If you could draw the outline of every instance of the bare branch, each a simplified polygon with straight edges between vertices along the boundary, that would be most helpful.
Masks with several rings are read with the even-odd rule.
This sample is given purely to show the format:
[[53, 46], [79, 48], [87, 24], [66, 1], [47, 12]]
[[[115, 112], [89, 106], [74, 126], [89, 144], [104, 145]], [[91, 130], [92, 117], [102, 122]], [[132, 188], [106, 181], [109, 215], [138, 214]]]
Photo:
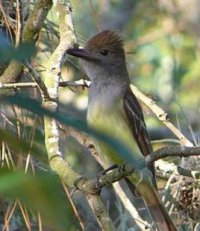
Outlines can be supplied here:
[[152, 163], [160, 159], [164, 159], [163, 158], [172, 156], [175, 157], [175, 156], [184, 157], [196, 156], [200, 155], [200, 147], [192, 147], [170, 146], [172, 147], [168, 146], [170, 147], [166, 147], [156, 150], [149, 155], [145, 157], [145, 165], [147, 166]]
[[[35, 5], [35, 7], [32, 12], [29, 16], [22, 33], [22, 41], [27, 43], [30, 42], [34, 42], [34, 44], [37, 40], [38, 35], [49, 10], [51, 10], [50, 9], [52, 5], [52, 0], [39, 0]], [[3, 84], [8, 83], [12, 83], [16, 81], [17, 77], [21, 74], [23, 66], [21, 62], [13, 60], [14, 61], [11, 61], [7, 68], [5, 70], [3, 74], [0, 78], [0, 82]], [[1, 91], [1, 94], [9, 94], [10, 92], [11, 91], [3, 90], [5, 91]]]
[[59, 86], [62, 87], [68, 87], [66, 86], [75, 87], [87, 87], [87, 89], [90, 85], [90, 81], [82, 79], [75, 81], [64, 81], [59, 83]]
[[155, 101], [151, 99], [146, 96], [136, 87], [132, 84], [131, 85], [131, 89], [132, 91], [139, 100], [143, 102], [146, 106], [150, 108], [150, 109], [164, 125], [170, 129], [180, 141], [183, 146], [193, 147], [194, 146], [179, 130], [169, 121], [168, 114], [161, 108], [157, 105], [156, 105]]
[[12, 89], [27, 88], [34, 88], [38, 86], [35, 82], [25, 82], [23, 83], [6, 83], [4, 84], [0, 83], [0, 90], [8, 89]]
[[[114, 226], [110, 218], [107, 213], [106, 209], [99, 194], [99, 189], [96, 189], [94, 181], [90, 181], [84, 177], [81, 176], [72, 170], [71, 166], [67, 162], [63, 160], [61, 151], [59, 147], [59, 132], [58, 125], [55, 119], [44, 116], [45, 141], [46, 147], [50, 163], [51, 168], [55, 171], [68, 186], [72, 186], [76, 185], [77, 188], [86, 193], [87, 198], [90, 205], [100, 225], [103, 230], [114, 230]], [[71, 13], [72, 9], [70, 3], [64, 4], [63, 1], [55, 1], [55, 5], [56, 11], [59, 17], [59, 22], [60, 42], [48, 61], [44, 65], [46, 68], [46, 72], [42, 74], [44, 74], [44, 78], [48, 93], [51, 98], [44, 100], [43, 106], [54, 112], [57, 108], [57, 102], [59, 86], [59, 83], [61, 75], [61, 66], [64, 60], [66, 51], [69, 47], [73, 47], [76, 42], [76, 38], [74, 32], [74, 30]]]
[[[200, 147], [188, 147], [182, 148], [184, 147], [176, 147], [172, 146], [174, 147], [165, 147], [160, 149], [153, 152], [149, 155], [144, 158], [144, 163], [142, 168], [146, 167], [153, 162], [164, 157], [175, 156], [185, 157], [194, 156], [200, 155]], [[99, 179], [99, 186], [100, 188], [106, 186], [132, 174], [137, 174], [138, 169], [133, 168], [130, 164], [125, 164], [115, 169], [105, 174], [107, 175], [102, 175]], [[199, 171], [192, 171], [179, 167], [177, 167], [177, 171], [179, 174], [183, 173], [183, 175], [191, 176], [192, 178], [199, 179], [200, 173]]]
[[178, 166], [173, 163], [164, 161], [165, 160], [159, 159], [161, 160], [156, 161], [155, 165], [156, 171], [156, 175], [166, 179], [170, 179], [168, 178], [173, 174], [177, 176], [176, 178], [181, 177], [179, 176], [184, 176], [189, 177], [195, 179], [199, 179], [200, 177], [200, 173], [199, 171], [191, 170]]
[[[8, 89], [29, 88], [29, 87], [31, 88], [33, 87], [34, 88], [38, 86], [39, 87], [38, 85], [40, 85], [40, 80], [39, 82], [35, 80], [35, 82], [31, 82], [11, 83], [4, 83], [6, 84], [0, 83], [0, 90], [3, 89]], [[65, 81], [59, 82], [59, 86], [62, 87], [86, 87], [88, 88], [90, 84], [90, 81], [85, 80], [81, 79], [82, 80], [72, 81]], [[26, 66], [28, 69], [33, 75], [32, 70], [33, 69], [32, 66], [30, 64], [26, 64], [28, 65]], [[40, 74], [35, 75], [36, 73], [34, 75], [34, 77], [38, 79], [39, 75]]]
[[29, 72], [31, 75], [33, 79], [37, 85], [40, 90], [41, 94], [42, 97], [44, 101], [50, 99], [50, 97], [46, 86], [38, 73], [31, 65], [31, 63], [30, 65], [27, 61], [26, 66], [28, 68]]
[[22, 11], [22, 4], [21, 0], [17, 0], [16, 15], [17, 18], [16, 23], [16, 40], [15, 45], [17, 48], [20, 44], [22, 36], [22, 26], [23, 22]]

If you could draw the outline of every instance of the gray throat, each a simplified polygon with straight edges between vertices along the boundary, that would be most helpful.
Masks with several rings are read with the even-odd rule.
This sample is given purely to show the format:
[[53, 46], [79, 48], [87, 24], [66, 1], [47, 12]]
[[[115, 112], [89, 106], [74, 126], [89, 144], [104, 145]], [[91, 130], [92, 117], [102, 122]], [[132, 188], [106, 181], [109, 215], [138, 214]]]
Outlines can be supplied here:
[[116, 76], [112, 78], [102, 79], [104, 78], [93, 80], [89, 89], [89, 96], [88, 107], [91, 107], [97, 103], [100, 105], [110, 106], [114, 103], [122, 99], [129, 85], [129, 80], [128, 78], [124, 80], [121, 78], [117, 76]]

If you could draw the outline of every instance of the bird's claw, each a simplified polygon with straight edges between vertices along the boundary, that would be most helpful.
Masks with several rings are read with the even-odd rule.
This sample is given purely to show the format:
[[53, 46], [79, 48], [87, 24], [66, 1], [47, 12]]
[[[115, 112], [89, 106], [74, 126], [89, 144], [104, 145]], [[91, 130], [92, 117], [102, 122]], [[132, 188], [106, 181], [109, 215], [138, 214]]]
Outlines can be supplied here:
[[101, 189], [102, 185], [100, 182], [100, 178], [104, 176], [105, 174], [106, 176], [106, 173], [118, 167], [118, 165], [116, 164], [114, 164], [109, 167], [100, 172], [97, 176], [95, 180], [95, 185], [97, 189]]

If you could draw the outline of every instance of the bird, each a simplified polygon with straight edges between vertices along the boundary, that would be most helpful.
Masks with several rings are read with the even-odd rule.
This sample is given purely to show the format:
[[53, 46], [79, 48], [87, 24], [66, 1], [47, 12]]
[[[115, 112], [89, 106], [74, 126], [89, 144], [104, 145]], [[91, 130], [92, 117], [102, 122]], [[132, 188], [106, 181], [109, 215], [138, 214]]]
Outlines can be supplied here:
[[[152, 148], [149, 136], [147, 130], [141, 106], [135, 95], [132, 92], [130, 86], [130, 80], [126, 65], [126, 59], [123, 41], [119, 35], [114, 31], [110, 30], [104, 30], [89, 39], [84, 48], [69, 48], [66, 52], [70, 55], [80, 58], [82, 61], [83, 68], [91, 82], [89, 89], [88, 105], [87, 114], [87, 119], [89, 126], [109, 136], [120, 140], [131, 152], [135, 161], [139, 161], [152, 152]], [[155, 181], [155, 174], [153, 165], [146, 168], [142, 169], [140, 177], [130, 176], [129, 179], [144, 200], [158, 231], [172, 231], [176, 229], [171, 219], [163, 205], [156, 190]], [[106, 143], [95, 139], [94, 145], [106, 167], [108, 167], [114, 164], [120, 165], [126, 161], [122, 156], [117, 153]]]

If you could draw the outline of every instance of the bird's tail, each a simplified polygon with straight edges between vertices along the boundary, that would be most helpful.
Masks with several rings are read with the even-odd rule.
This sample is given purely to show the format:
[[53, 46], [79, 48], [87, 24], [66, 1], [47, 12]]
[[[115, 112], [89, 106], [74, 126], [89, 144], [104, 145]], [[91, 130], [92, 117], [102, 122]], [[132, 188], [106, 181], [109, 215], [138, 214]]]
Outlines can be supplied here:
[[[154, 201], [153, 203], [146, 200], [148, 199], [144, 198], [145, 203], [147, 206], [150, 214], [152, 218], [155, 223], [157, 230], [162, 231], [175, 231], [176, 229], [176, 228], [173, 223], [169, 215], [163, 205], [159, 198], [158, 193], [154, 191], [155, 192], [151, 192], [151, 198], [154, 197], [153, 201]], [[156, 205], [155, 203], [156, 200]]]
[[132, 177], [128, 178], [133, 182], [136, 187], [137, 192], [139, 193], [144, 200], [145, 203], [154, 222], [155, 222], [155, 226], [158, 231], [175, 231], [176, 229], [169, 215], [161, 201], [159, 196], [155, 188], [147, 176], [147, 178], [142, 177], [136, 185], [135, 183], [135, 179], [133, 180], [131, 179]]

